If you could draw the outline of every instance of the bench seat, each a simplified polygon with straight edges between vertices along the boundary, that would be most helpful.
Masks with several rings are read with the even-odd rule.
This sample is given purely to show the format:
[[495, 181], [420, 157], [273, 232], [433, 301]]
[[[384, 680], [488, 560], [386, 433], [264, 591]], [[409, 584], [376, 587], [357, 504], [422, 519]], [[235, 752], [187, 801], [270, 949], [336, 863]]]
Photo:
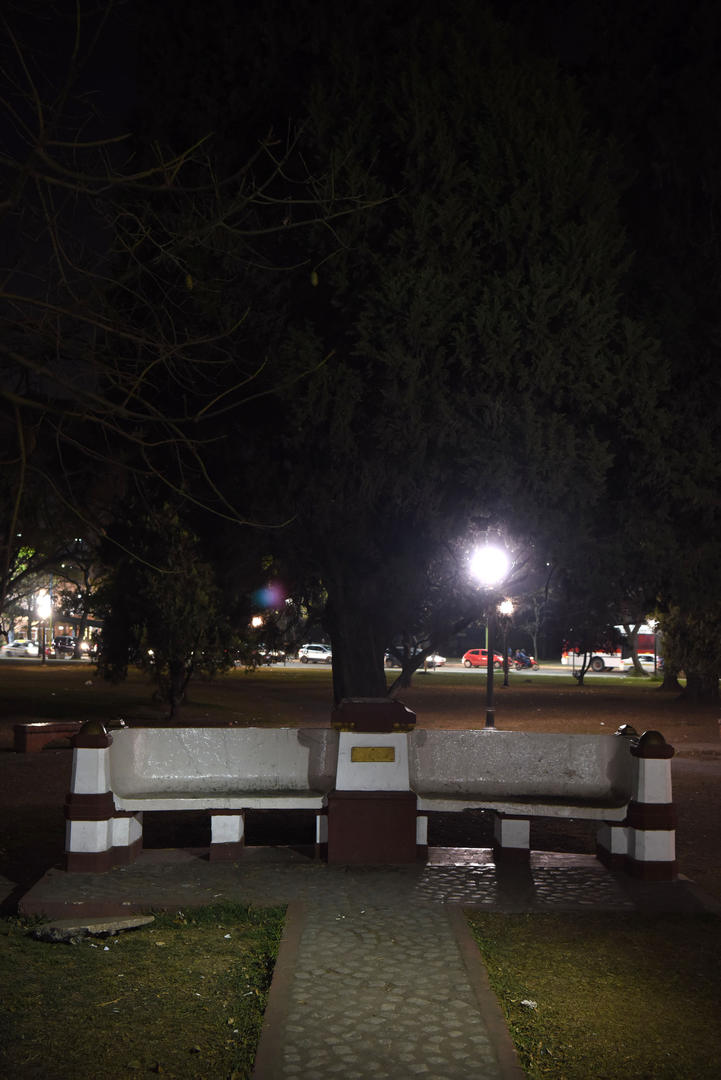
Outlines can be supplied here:
[[210, 791], [172, 791], [136, 793], [126, 797], [116, 792], [113, 793], [115, 808], [119, 811], [129, 812], [208, 809], [213, 810], [271, 809], [301, 810], [320, 810], [326, 805], [327, 795], [319, 791], [291, 789], [285, 790], [276, 788], [265, 791], [239, 791], [214, 794]]
[[467, 795], [450, 796], [446, 793], [418, 792], [417, 807], [419, 812], [459, 812], [476, 809], [487, 810], [514, 816], [573, 818], [622, 821], [627, 814], [628, 800], [572, 799], [567, 798], [534, 796], [510, 798], [477, 797], [471, 798]]

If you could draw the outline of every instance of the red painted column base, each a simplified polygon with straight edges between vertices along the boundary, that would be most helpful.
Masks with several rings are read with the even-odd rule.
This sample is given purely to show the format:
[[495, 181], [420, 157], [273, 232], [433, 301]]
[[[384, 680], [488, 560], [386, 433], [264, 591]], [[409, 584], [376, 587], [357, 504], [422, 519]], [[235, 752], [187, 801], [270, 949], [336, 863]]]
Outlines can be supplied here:
[[335, 791], [328, 795], [328, 863], [362, 865], [415, 863], [417, 859], [416, 834], [416, 796], [414, 792]]

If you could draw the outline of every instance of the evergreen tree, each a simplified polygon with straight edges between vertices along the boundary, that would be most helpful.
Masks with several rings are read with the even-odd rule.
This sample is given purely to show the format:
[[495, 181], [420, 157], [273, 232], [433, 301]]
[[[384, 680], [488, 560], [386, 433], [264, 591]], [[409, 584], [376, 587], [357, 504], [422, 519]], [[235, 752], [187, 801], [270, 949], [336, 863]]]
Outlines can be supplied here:
[[[383, 29], [383, 48], [373, 48], [380, 31], [370, 18], [352, 40], [339, 30], [310, 93], [302, 144], [313, 161], [331, 155], [350, 185], [387, 201], [332, 233], [313, 233], [304, 251], [311, 271], [295, 290], [284, 350], [287, 363], [305, 369], [328, 357], [313, 379], [277, 396], [282, 403], [278, 480], [294, 520], [287, 534], [301, 561], [321, 574], [329, 595], [326, 619], [333, 643], [336, 697], [382, 694], [385, 684], [381, 658], [396, 626], [398, 584], [416, 571], [416, 604], [426, 602], [419, 584], [450, 538], [457, 542], [471, 527], [502, 528], [541, 551], [561, 551], [600, 509], [608, 481], [638, 439], [640, 407], [633, 388], [646, 383], [654, 346], [618, 301], [628, 263], [617, 213], [618, 181], [613, 148], [592, 136], [573, 88], [551, 65], [516, 50], [508, 33], [478, 4], [455, 3], [436, 18], [432, 4]], [[652, 415], [653, 395], [643, 388], [644, 415]]]
[[187, 527], [176, 510], [167, 504], [154, 507], [138, 502], [126, 508], [128, 513], [116, 522], [105, 553], [113, 566], [110, 578], [101, 593], [104, 610], [103, 644], [99, 660], [99, 672], [112, 682], [125, 679], [130, 662], [147, 672], [155, 685], [158, 699], [167, 706], [172, 719], [186, 698], [187, 687], [193, 675], [211, 676], [231, 663], [230, 634], [215, 573], [204, 557], [198, 538]]

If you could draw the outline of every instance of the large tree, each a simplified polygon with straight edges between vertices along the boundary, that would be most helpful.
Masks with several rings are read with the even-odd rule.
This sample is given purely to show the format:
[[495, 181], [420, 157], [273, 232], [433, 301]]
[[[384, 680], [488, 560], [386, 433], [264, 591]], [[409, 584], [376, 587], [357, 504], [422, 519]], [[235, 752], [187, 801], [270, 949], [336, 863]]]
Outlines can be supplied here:
[[718, 700], [720, 668], [717, 627], [721, 610], [721, 579], [719, 575], [721, 512], [721, 366], [719, 362], [721, 319], [718, 298], [721, 281], [721, 189], [719, 185], [721, 121], [716, 103], [721, 92], [721, 72], [718, 64], [721, 30], [717, 6], [709, 0], [670, 0], [663, 4], [640, 3], [629, 9], [607, 5], [586, 5], [591, 32], [586, 39], [585, 78], [587, 101], [623, 146], [635, 176], [622, 205], [637, 256], [630, 281], [632, 301], [660, 338], [667, 373], [654, 377], [660, 404], [653, 427], [647, 427], [648, 452], [643, 479], [647, 582], [656, 587], [670, 665], [682, 657], [688, 698]]
[[306, 268], [301, 278], [288, 278], [288, 323], [282, 350], [290, 374], [329, 359], [308, 382], [276, 396], [277, 459], [271, 477], [292, 522], [282, 538], [299, 564], [321, 576], [328, 594], [326, 624], [333, 640], [335, 697], [384, 694], [383, 651], [408, 615], [400, 594], [410, 573], [424, 580], [450, 540], [501, 528], [541, 552], [566, 545], [601, 504], [609, 477], [638, 437], [637, 396], [653, 406], [645, 388], [654, 347], [619, 301], [628, 262], [617, 211], [618, 179], [613, 147], [592, 135], [573, 87], [551, 64], [515, 48], [512, 38], [481, 5], [458, 2], [436, 17], [433, 4], [411, 11], [400, 5], [377, 19], [365, 5], [346, 23], [327, 17], [306, 49], [302, 151], [310, 163], [331, 156], [351, 187], [370, 193], [379, 206], [363, 218], [312, 233], [296, 251]]
[[[232, 435], [245, 405], [279, 378], [271, 355], [247, 347], [248, 308], [260, 288], [251, 271], [263, 258], [264, 239], [285, 226], [269, 191], [282, 180], [287, 152], [256, 125], [249, 124], [248, 155], [221, 167], [212, 152], [212, 122], [174, 147], [170, 131], [148, 133], [138, 121], [131, 135], [132, 71], [137, 59], [131, 21], [135, 6], [104, 0], [99, 4], [58, 2], [15, 6], [3, 24], [3, 151], [0, 157], [3, 197], [0, 203], [0, 350], [4, 373], [0, 388], [0, 505], [4, 512], [0, 543], [0, 612], [18, 536], [47, 504], [74, 520], [71, 536], [106, 527], [129, 482], [159, 484], [170, 501], [182, 498], [232, 523], [252, 519], [244, 487], [224, 488], [206, 466], [208, 447]], [[296, 209], [293, 193], [283, 201], [283, 214], [294, 213], [306, 223], [355, 212], [364, 201], [337, 190], [323, 205], [309, 193], [314, 177], [304, 171], [304, 200]], [[266, 308], [263, 323], [253, 323], [256, 335], [269, 341], [276, 316]]]

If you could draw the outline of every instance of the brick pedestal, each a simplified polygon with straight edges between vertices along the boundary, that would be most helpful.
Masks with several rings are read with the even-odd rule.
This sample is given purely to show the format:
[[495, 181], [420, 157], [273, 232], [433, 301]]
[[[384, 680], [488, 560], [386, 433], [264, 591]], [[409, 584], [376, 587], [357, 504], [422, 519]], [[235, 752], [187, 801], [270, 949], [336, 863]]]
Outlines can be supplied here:
[[416, 795], [410, 792], [335, 791], [328, 796], [328, 862], [360, 865], [412, 863], [416, 861]]
[[327, 858], [330, 863], [363, 865], [412, 863], [417, 859], [417, 800], [409, 785], [407, 732], [415, 722], [415, 715], [399, 702], [386, 699], [349, 699], [342, 702], [332, 713], [332, 723], [340, 732], [336, 790], [328, 795], [327, 834]]

